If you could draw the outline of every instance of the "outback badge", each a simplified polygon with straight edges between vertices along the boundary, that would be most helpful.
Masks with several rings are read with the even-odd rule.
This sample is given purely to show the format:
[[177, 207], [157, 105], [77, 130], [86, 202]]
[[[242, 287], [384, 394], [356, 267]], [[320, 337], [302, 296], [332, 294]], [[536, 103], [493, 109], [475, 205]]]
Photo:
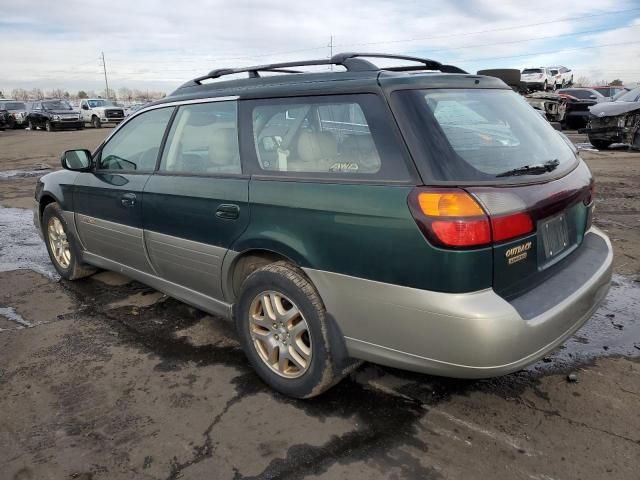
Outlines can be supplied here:
[[509, 265], [511, 265], [527, 258], [528, 254], [528, 250], [530, 250], [533, 242], [529, 241], [525, 243], [511, 248], [510, 248], [505, 252], [505, 256], [507, 259]]

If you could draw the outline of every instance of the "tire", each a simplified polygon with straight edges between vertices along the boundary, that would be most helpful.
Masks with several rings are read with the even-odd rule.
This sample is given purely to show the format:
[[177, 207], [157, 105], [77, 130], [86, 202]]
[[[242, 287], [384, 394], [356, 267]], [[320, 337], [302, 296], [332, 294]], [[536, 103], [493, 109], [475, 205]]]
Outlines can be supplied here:
[[98, 118], [99, 117], [93, 116], [91, 122], [93, 128], [102, 128], [102, 126]]
[[28, 120], [28, 129], [31, 130], [36, 130], [36, 128], [34, 124], [33, 124], [31, 120]]
[[[54, 202], [47, 205], [43, 212], [41, 224], [43, 235], [48, 253], [53, 264], [57, 272], [64, 278], [68, 280], [74, 280], [88, 276], [96, 272], [96, 269], [80, 262], [80, 254], [81, 250], [77, 240], [73, 235], [62, 213], [62, 210], [58, 203]], [[68, 255], [64, 254], [60, 255], [59, 250], [53, 252], [54, 245], [59, 245], [64, 248], [65, 242], [68, 249]], [[58, 233], [58, 237], [54, 236]]]
[[10, 117], [7, 123], [7, 128], [12, 129], [16, 129], [16, 122], [14, 118]]
[[[347, 359], [340, 354], [341, 348], [336, 336], [321, 299], [315, 288], [301, 270], [288, 262], [280, 261], [263, 266], [252, 273], [244, 282], [234, 311], [236, 327], [240, 342], [248, 359], [261, 379], [272, 388], [287, 396], [298, 398], [311, 398], [325, 391], [340, 381], [350, 370]], [[283, 369], [280, 361], [283, 349], [286, 354]], [[285, 319], [287, 314], [295, 314], [290, 320]], [[360, 363], [351, 362], [353, 368]]]
[[54, 130], [53, 126], [49, 120], [48, 119], [45, 123], [45, 130], [48, 132], [52, 132]]
[[604, 150], [608, 148], [613, 142], [604, 140], [589, 139], [590, 143], [596, 148], [599, 150]]
[[545, 81], [543, 85], [543, 90], [545, 93], [548, 89], [548, 83]]

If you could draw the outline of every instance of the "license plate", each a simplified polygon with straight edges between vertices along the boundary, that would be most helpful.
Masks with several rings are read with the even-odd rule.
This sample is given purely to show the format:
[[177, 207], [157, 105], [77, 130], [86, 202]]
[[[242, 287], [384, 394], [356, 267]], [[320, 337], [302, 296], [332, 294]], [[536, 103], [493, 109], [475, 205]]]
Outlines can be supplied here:
[[561, 214], [550, 219], [541, 222], [539, 231], [541, 232], [545, 253], [546, 259], [550, 259], [556, 257], [568, 247], [569, 243], [569, 238], [566, 218], [565, 214]]

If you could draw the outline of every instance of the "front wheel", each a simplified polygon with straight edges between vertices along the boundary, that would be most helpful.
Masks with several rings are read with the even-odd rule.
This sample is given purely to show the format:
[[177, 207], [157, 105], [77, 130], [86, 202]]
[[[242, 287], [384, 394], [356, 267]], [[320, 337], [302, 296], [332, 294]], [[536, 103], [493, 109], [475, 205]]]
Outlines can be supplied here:
[[51, 132], [53, 131], [53, 127], [50, 121], [48, 119], [45, 123], [45, 129], [47, 132]]
[[33, 124], [31, 120], [29, 120], [28, 123], [28, 129], [31, 130], [36, 130], [36, 128], [34, 124]]
[[332, 341], [325, 308], [315, 288], [301, 270], [287, 262], [277, 262], [259, 268], [245, 280], [235, 311], [235, 322], [241, 344], [250, 362], [262, 380], [274, 389], [286, 395], [297, 398], [309, 398], [318, 395], [338, 382], [347, 370], [341, 372], [334, 351], [338, 348]]
[[94, 116], [92, 119], [91, 123], [94, 129], [95, 128], [101, 128], [101, 124], [100, 121], [98, 117]]
[[58, 204], [54, 202], [47, 205], [43, 211], [42, 220], [42, 229], [48, 253], [53, 264], [57, 272], [64, 278], [68, 280], [73, 280], [93, 274], [95, 269], [81, 263], [79, 259], [79, 254], [80, 250], [77, 241], [73, 236]]

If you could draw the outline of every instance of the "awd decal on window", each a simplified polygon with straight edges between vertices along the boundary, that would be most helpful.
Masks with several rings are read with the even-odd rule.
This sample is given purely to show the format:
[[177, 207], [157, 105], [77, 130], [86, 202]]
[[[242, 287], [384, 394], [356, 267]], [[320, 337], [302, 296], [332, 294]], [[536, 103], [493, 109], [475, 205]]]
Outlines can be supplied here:
[[359, 169], [359, 165], [354, 162], [335, 162], [329, 169], [329, 171], [336, 172], [357, 172]]
[[528, 252], [532, 246], [532, 241], [527, 241], [529, 242], [510, 248], [505, 252], [505, 256], [507, 259], [509, 265], [511, 265], [527, 258]]

